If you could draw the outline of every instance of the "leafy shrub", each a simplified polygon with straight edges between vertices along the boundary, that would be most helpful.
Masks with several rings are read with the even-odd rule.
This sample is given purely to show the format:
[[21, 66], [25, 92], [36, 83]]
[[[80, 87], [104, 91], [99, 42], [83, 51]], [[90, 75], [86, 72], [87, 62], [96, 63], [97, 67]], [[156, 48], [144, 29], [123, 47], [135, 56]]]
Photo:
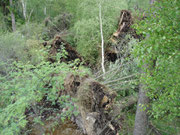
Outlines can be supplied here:
[[[27, 56], [31, 58], [32, 62], [19, 61], [9, 62], [8, 60], [0, 63], [0, 67], [4, 67], [2, 68], [3, 73], [0, 73], [0, 96], [1, 94], [0, 101], [0, 134], [7, 135], [17, 135], [26, 127], [27, 123], [27, 118], [30, 114], [34, 119], [34, 122], [41, 123], [41, 117], [45, 111], [49, 111], [55, 113], [59, 111], [63, 108], [68, 108], [68, 110], [62, 113], [60, 117], [63, 122], [68, 116], [68, 118], [73, 114], [77, 115], [77, 112], [73, 103], [68, 95], [60, 96], [59, 94], [64, 88], [64, 80], [69, 72], [80, 75], [88, 74], [88, 70], [83, 67], [76, 68], [78, 60], [75, 61], [68, 64], [59, 62], [55, 63], [50, 63], [45, 61], [43, 56], [38, 53], [47, 54], [43, 50], [39, 50], [39, 43], [35, 40], [30, 39], [26, 41], [26, 50], [33, 56]], [[61, 54], [58, 53], [56, 57], [59, 61], [60, 57], [65, 57], [66, 53], [64, 49]], [[26, 53], [24, 48], [20, 54]], [[42, 102], [45, 105], [41, 106]], [[35, 115], [32, 113], [35, 112]], [[40, 61], [36, 61], [40, 59]]]
[[28, 55], [28, 59], [31, 64], [36, 65], [42, 61], [46, 59], [47, 55], [48, 52], [46, 51], [45, 50], [44, 46], [41, 45], [40, 41], [36, 40], [32, 40], [30, 39], [26, 41], [26, 52]]
[[[31, 64], [24, 64], [20, 62], [15, 62], [9, 65], [7, 70], [10, 72], [5, 76], [0, 76], [0, 105], [0, 134], [7, 135], [18, 135], [22, 129], [24, 129], [27, 123], [25, 112], [28, 108], [32, 109], [37, 108], [37, 104], [42, 101], [45, 96], [47, 101], [53, 105], [55, 105], [57, 101], [64, 107], [68, 106], [68, 107], [73, 105], [68, 102], [68, 96], [59, 96], [57, 93], [64, 89], [63, 84], [66, 76], [68, 72], [76, 73], [69, 67], [71, 66], [64, 63], [57, 63], [51, 64], [48, 62], [42, 62], [35, 66]], [[73, 112], [73, 107], [70, 107], [70, 110], [62, 116], [64, 118], [67, 114], [68, 116]], [[41, 108], [39, 112], [43, 112], [45, 108]], [[36, 112], [36, 109], [32, 111], [32, 112]], [[41, 113], [37, 115], [41, 117]], [[52, 109], [51, 111], [57, 111]]]
[[[179, 44], [180, 40], [179, 32], [180, 26], [179, 21], [180, 5], [180, 1], [169, 1], [163, 0], [156, 3], [151, 9], [147, 17], [144, 21], [139, 22], [135, 27], [136, 27], [139, 33], [143, 34], [146, 39], [137, 44], [134, 48], [134, 55], [138, 58], [139, 62], [139, 66], [146, 72], [146, 77], [141, 78], [142, 81], [147, 84], [149, 91], [148, 96], [153, 100], [152, 105], [152, 112], [153, 116], [157, 118], [160, 117], [169, 116], [170, 120], [179, 116], [180, 116], [179, 112], [180, 82], [180, 75], [179, 71], [180, 63], [179, 64], [180, 56], [179, 50], [180, 48]], [[145, 63], [150, 68], [144, 68]]]

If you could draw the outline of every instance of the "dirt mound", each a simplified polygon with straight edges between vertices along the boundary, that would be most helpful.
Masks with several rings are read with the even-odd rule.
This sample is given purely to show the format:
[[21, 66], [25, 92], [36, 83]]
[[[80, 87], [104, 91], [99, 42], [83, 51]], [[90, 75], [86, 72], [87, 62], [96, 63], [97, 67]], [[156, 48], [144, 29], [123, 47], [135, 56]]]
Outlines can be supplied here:
[[94, 80], [90, 78], [87, 78], [86, 80], [82, 82], [77, 92], [77, 96], [79, 100], [79, 103], [86, 108], [86, 110], [90, 111], [91, 112], [101, 112], [109, 109], [116, 95], [113, 91], [110, 90], [105, 86]]

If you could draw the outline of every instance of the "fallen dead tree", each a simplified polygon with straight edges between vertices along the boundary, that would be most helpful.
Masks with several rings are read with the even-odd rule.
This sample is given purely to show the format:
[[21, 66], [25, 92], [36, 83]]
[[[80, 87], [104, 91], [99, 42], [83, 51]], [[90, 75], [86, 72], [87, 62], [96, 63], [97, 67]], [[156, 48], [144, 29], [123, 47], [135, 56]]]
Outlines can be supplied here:
[[[79, 116], [75, 117], [73, 117], [73, 121], [83, 130], [84, 134], [91, 135], [116, 135], [118, 134], [119, 126], [118, 121], [113, 117], [116, 115], [120, 114], [121, 110], [137, 102], [136, 98], [132, 97], [131, 97], [124, 99], [118, 103], [115, 102], [116, 93], [108, 88], [104, 85], [87, 76], [82, 77], [76, 76], [78, 75], [69, 74], [65, 80], [65, 89], [64, 94], [68, 94], [72, 97], [77, 99], [79, 101], [75, 104], [78, 106], [78, 111], [80, 112]], [[114, 115], [112, 115], [112, 112], [114, 112]]]

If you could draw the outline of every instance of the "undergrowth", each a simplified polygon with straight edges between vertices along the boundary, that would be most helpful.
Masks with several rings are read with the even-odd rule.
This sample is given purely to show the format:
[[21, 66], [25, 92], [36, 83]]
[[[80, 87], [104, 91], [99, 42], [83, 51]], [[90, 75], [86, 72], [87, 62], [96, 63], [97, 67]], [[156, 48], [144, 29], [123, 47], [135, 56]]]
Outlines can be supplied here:
[[[0, 74], [0, 96], [1, 94], [0, 101], [0, 134], [5, 135], [18, 135], [24, 129], [25, 129], [28, 122], [28, 117], [33, 117], [34, 121], [32, 122], [39, 122], [44, 117], [48, 118], [52, 114], [57, 112], [64, 108], [69, 108], [64, 112], [63, 112], [59, 118], [63, 121], [68, 117], [69, 119], [74, 112], [76, 116], [78, 112], [75, 111], [75, 108], [68, 95], [61, 96], [61, 94], [64, 89], [64, 80], [67, 74], [70, 72], [74, 74], [84, 75], [86, 72], [83, 67], [77, 68], [75, 67], [76, 63], [67, 64], [62, 62], [51, 63], [46, 61], [42, 61], [38, 64], [34, 65], [30, 63], [24, 63], [20, 61], [15, 62], [1, 62], [0, 67], [3, 67], [3, 74]], [[45, 115], [50, 111], [50, 115]]]

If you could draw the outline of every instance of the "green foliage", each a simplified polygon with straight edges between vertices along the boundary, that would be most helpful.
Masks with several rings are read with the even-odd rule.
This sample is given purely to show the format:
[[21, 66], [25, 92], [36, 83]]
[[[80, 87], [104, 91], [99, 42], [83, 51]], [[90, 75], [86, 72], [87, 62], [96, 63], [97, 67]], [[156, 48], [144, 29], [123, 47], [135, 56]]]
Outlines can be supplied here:
[[169, 119], [165, 117], [164, 119], [158, 120], [160, 119], [154, 120], [152, 121], [153, 125], [155, 125], [158, 130], [164, 135], [178, 135], [178, 134], [180, 131], [180, 122], [179, 124], [178, 119], [174, 118], [176, 119], [173, 119], [173, 121], [169, 121]]
[[135, 27], [137, 28], [138, 32], [143, 34], [146, 38], [135, 46], [134, 51], [135, 56], [138, 58], [140, 67], [144, 69], [144, 64], [148, 65], [149, 68], [145, 68], [147, 75], [145, 78], [141, 78], [143, 82], [147, 83], [149, 90], [149, 94], [148, 92], [149, 97], [153, 100], [152, 107], [152, 113], [156, 118], [161, 117], [168, 115], [171, 119], [174, 117], [179, 116], [180, 107], [179, 109], [180, 85], [180, 69], [179, 71], [180, 64], [179, 62], [180, 58], [180, 54], [179, 50], [180, 48], [179, 44], [180, 40], [180, 35], [179, 37], [180, 29], [179, 17], [180, 11], [180, 1], [176, 0], [172, 1], [163, 0], [158, 2], [151, 8], [149, 13], [147, 14], [147, 18], [143, 21], [139, 22]]
[[121, 122], [122, 128], [120, 132], [118, 133], [121, 135], [131, 135], [133, 132], [134, 124], [135, 114], [132, 114], [132, 112], [126, 112], [120, 115], [123, 115], [121, 117], [125, 119], [125, 120]]
[[61, 96], [60, 100], [59, 100], [61, 104], [63, 104], [65, 109], [67, 110], [63, 111], [62, 110], [61, 117], [60, 117], [63, 123], [65, 120], [66, 120], [71, 118], [72, 114], [75, 116], [76, 116], [80, 113], [77, 111], [78, 106], [74, 105], [75, 102], [77, 102], [77, 100], [72, 98], [72, 102], [68, 99], [70, 99], [70, 96]]
[[[26, 126], [27, 122], [25, 113], [28, 109], [39, 110], [38, 116], [34, 116], [34, 122], [42, 124], [40, 116], [45, 109], [55, 112], [59, 109], [38, 106], [38, 103], [44, 102], [44, 97], [52, 105], [60, 104], [62, 108], [65, 108], [60, 117], [62, 121], [73, 114], [78, 115], [76, 107], [73, 103], [75, 101], [68, 96], [61, 96], [59, 97], [57, 93], [64, 89], [63, 85], [65, 76], [70, 72], [75, 74], [82, 75], [90, 73], [89, 69], [85, 68], [81, 66], [77, 68], [76, 65], [80, 65], [77, 59], [72, 63], [50, 63], [44, 61], [47, 54], [40, 46], [44, 39], [49, 40], [56, 34], [68, 29], [71, 35], [67, 37], [68, 41], [75, 44], [79, 53], [92, 65], [95, 65], [98, 60], [101, 47], [101, 42], [99, 20], [99, 2], [102, 6], [102, 12], [103, 32], [106, 45], [110, 37], [117, 29], [118, 20], [122, 9], [132, 9], [137, 6], [141, 11], [148, 8], [149, 0], [58, 0], [25, 0], [27, 7], [27, 16], [26, 21], [23, 17], [21, 1], [13, 1], [13, 7], [9, 8], [9, 0], [1, 0], [0, 5], [5, 2], [6, 13], [0, 6], [0, 35], [0, 110], [0, 134], [5, 135], [18, 135]], [[133, 52], [137, 59], [123, 55], [120, 60], [110, 64], [106, 75], [102, 77], [104, 82], [114, 81], [127, 76], [138, 73], [138, 69], [136, 63], [137, 60], [139, 65], [143, 70], [145, 64], [149, 66], [149, 69], [144, 69], [147, 74], [146, 78], [141, 78], [142, 82], [146, 83], [149, 88], [148, 94], [152, 101], [152, 109], [151, 114], [156, 118], [167, 116], [171, 121], [175, 117], [179, 116], [180, 106], [179, 100], [180, 94], [180, 73], [179, 69], [180, 65], [180, 48], [179, 44], [180, 40], [180, 25], [179, 20], [180, 8], [180, 2], [177, 0], [162, 0], [153, 5], [147, 14], [147, 18], [135, 25], [137, 32], [147, 38], [136, 45], [136, 41], [131, 39], [128, 46], [123, 48], [120, 53], [129, 55], [131, 49], [131, 45], [134, 46]], [[118, 91], [118, 98], [134, 94], [136, 91], [138, 81], [137, 77], [131, 78], [105, 84]], [[11, 21], [10, 10], [15, 14], [16, 22], [18, 32], [12, 33], [3, 33], [11, 29]], [[127, 114], [127, 127], [133, 127], [133, 122], [134, 116]], [[58, 53], [56, 57], [57, 61], [67, 53], [62, 47], [62, 53]], [[43, 20], [49, 17], [50, 21], [48, 27], [44, 28]], [[165, 130], [160, 124], [155, 123], [159, 129]], [[177, 133], [171, 128], [167, 128], [174, 134]]]
[[[74, 99], [70, 99], [69, 95], [61, 96], [58, 93], [64, 89], [64, 80], [69, 72], [76, 74], [82, 75], [86, 74], [87, 69], [81, 66], [78, 68], [76, 68], [77, 63], [80, 63], [76, 60], [68, 64], [64, 63], [51, 63], [44, 61], [46, 53], [43, 49], [39, 47], [39, 41], [32, 38], [27, 40], [25, 39], [28, 37], [22, 37], [22, 35], [18, 33], [11, 33], [13, 34], [3, 35], [1, 42], [4, 50], [2, 50], [3, 62], [0, 63], [1, 70], [0, 71], [0, 109], [0, 134], [7, 135], [18, 135], [22, 130], [26, 128], [27, 120], [27, 115], [25, 112], [33, 118], [33, 122], [43, 124], [41, 120], [41, 116], [43, 115], [44, 111], [48, 111], [52, 112], [56, 114], [60, 109], [65, 108], [65, 109], [59, 117], [63, 122], [67, 117], [70, 118], [72, 114], [77, 115], [78, 113], [76, 107], [73, 103], [74, 103]], [[62, 48], [61, 53], [58, 53], [56, 57], [57, 61], [62, 57], [66, 57], [67, 52]], [[15, 59], [10, 62], [9, 50], [14, 50], [13, 57]], [[52, 115], [48, 118], [49, 120], [54, 119]], [[55, 108], [56, 104], [61, 106], [59, 108]], [[12, 40], [8, 41], [9, 37]], [[44, 106], [39, 105], [44, 103]], [[21, 55], [25, 57], [21, 58]], [[35, 115], [32, 113], [35, 112]], [[20, 46], [18, 49], [18, 45]], [[15, 60], [19, 62], [13, 61]], [[46, 107], [46, 103], [48, 104]]]
[[[28, 108], [32, 108], [32, 109], [36, 106], [39, 101], [40, 103], [44, 96], [46, 96], [48, 101], [53, 104], [57, 102], [61, 103], [63, 107], [70, 107], [68, 114], [68, 118], [73, 111], [72, 105], [66, 96], [59, 97], [57, 93], [64, 89], [63, 85], [65, 77], [66, 77], [67, 73], [71, 72], [75, 72], [70, 67], [70, 66], [64, 63], [57, 63], [51, 64], [48, 62], [42, 62], [35, 66], [28, 64], [18, 63], [14, 62], [12, 65], [8, 65], [8, 74], [5, 76], [0, 76], [0, 96], [1, 94], [0, 101], [0, 134], [7, 135], [15, 135], [20, 133], [21, 129], [25, 128], [27, 122], [25, 112]], [[41, 112], [42, 110], [44, 108], [41, 108]]]

